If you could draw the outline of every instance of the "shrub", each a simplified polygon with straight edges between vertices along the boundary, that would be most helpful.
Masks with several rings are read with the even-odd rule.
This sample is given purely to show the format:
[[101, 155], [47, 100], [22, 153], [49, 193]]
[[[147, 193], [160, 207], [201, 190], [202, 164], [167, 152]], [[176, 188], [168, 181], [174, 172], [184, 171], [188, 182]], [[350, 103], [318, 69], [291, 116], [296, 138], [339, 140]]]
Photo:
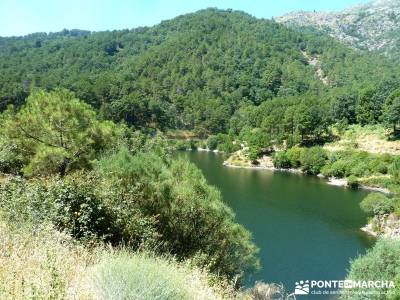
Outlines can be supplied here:
[[359, 187], [359, 182], [357, 177], [353, 175], [350, 175], [347, 179], [347, 185], [349, 188], [356, 189]]
[[51, 196], [46, 188], [44, 183], [36, 180], [28, 181], [18, 177], [15, 177], [0, 185], [0, 208], [2, 211], [2, 217], [8, 220], [23, 222], [27, 222], [31, 224], [39, 224], [43, 222], [48, 221], [56, 214], [56, 208], [53, 197]]
[[51, 225], [43, 224], [32, 227], [26, 223], [11, 226], [2, 220], [0, 224], [0, 244], [2, 248], [0, 252], [0, 298], [20, 300], [29, 299], [205, 299], [220, 299], [224, 298], [235, 299], [237, 293], [229, 285], [217, 280], [213, 277], [214, 283], [212, 287], [207, 283], [210, 278], [207, 273], [194, 268], [188, 263], [179, 263], [171, 259], [143, 253], [131, 253], [124, 249], [103, 248], [99, 246], [87, 247], [75, 242], [70, 236], [56, 231]]
[[240, 144], [236, 143], [234, 144], [232, 140], [228, 140], [218, 145], [217, 149], [220, 151], [227, 153], [232, 153], [241, 149]]
[[211, 150], [213, 150], [217, 149], [218, 143], [219, 143], [218, 138], [217, 136], [213, 135], [212, 135], [208, 137], [207, 142], [207, 148]]
[[356, 165], [349, 170], [349, 173], [357, 177], [362, 177], [370, 175], [370, 173], [367, 166], [367, 162], [364, 162], [364, 164], [361, 163]]
[[382, 162], [381, 163], [380, 162], [376, 168], [377, 172], [378, 172], [385, 175], [386, 174], [388, 173], [388, 168], [387, 164], [386, 164]]
[[254, 147], [261, 150], [260, 151], [260, 152], [268, 149], [272, 146], [271, 137], [265, 131], [258, 128], [255, 128], [248, 132], [244, 138], [247, 143], [249, 147]]
[[366, 152], [352, 152], [348, 153], [344, 153], [344, 160], [347, 164], [348, 165], [347, 170], [347, 175], [354, 175], [358, 177], [362, 177], [370, 175], [370, 174], [374, 172], [371, 170], [371, 164], [370, 166], [371, 159], [370, 155]]
[[260, 154], [261, 150], [259, 148], [255, 147], [250, 147], [248, 151], [247, 155], [250, 161], [254, 164], [258, 163], [257, 160], [260, 156]]
[[303, 149], [298, 147], [295, 147], [291, 148], [286, 151], [287, 158], [289, 159], [290, 163], [293, 168], [299, 168], [301, 164], [300, 160], [301, 154], [303, 151]]
[[5, 173], [14, 174], [18, 174], [21, 170], [25, 162], [23, 157], [18, 150], [16, 145], [12, 144], [2, 143], [0, 145], [0, 172]]
[[234, 214], [222, 201], [220, 193], [214, 188], [209, 186], [199, 170], [193, 165], [183, 160], [175, 161], [151, 151], [132, 154], [127, 148], [121, 148], [118, 152], [105, 156], [99, 164], [98, 170], [90, 174], [78, 173], [48, 180], [29, 180], [15, 179], [0, 187], [0, 207], [8, 218], [20, 221], [25, 220], [35, 225], [46, 221], [51, 222], [59, 229], [79, 239], [101, 239], [117, 244], [122, 243], [131, 248], [156, 248], [161, 253], [171, 253], [180, 260], [191, 259], [200, 266], [208, 269], [212, 272], [226, 278], [241, 278], [245, 272], [254, 270], [259, 265], [255, 255], [257, 250], [251, 239], [250, 233], [234, 221]]
[[372, 193], [370, 194], [364, 198], [360, 204], [361, 209], [369, 215], [373, 216], [376, 215], [381, 215], [392, 212], [394, 209], [394, 205], [393, 201], [381, 193]]
[[389, 173], [397, 183], [400, 183], [400, 157], [396, 157], [393, 161], [389, 169]]
[[385, 153], [381, 155], [380, 160], [385, 163], [392, 163], [393, 161], [393, 156], [387, 153]]
[[321, 169], [321, 172], [324, 176], [329, 177], [333, 177], [342, 178], [346, 176], [346, 171], [347, 165], [346, 161], [342, 160], [338, 160], [330, 164], [328, 164]]
[[327, 157], [325, 150], [324, 150], [320, 147], [314, 147], [310, 148], [305, 148], [301, 153], [300, 158], [301, 166], [303, 171], [309, 174], [318, 174], [322, 168], [326, 163]]
[[280, 152], [276, 152], [273, 157], [273, 163], [276, 168], [289, 168], [291, 167], [291, 163], [288, 157], [286, 152], [282, 151]]
[[350, 299], [354, 300], [369, 299], [399, 299], [400, 295], [400, 291], [398, 287], [400, 276], [400, 240], [385, 240], [383, 239], [378, 241], [372, 249], [368, 250], [366, 254], [357, 258], [351, 262], [350, 270], [346, 279], [351, 280], [360, 281], [395, 281], [396, 289], [390, 288], [368, 289], [369, 293], [367, 299], [365, 293], [357, 293], [362, 290], [355, 288], [350, 290], [346, 289], [342, 299]]
[[77, 173], [67, 177], [63, 180], [51, 180], [47, 188], [49, 195], [54, 203], [56, 211], [53, 217], [51, 215], [51, 220], [57, 228], [68, 233], [72, 236], [79, 239], [94, 239], [99, 238], [103, 240], [118, 240], [119, 230], [113, 226], [116, 218], [105, 204], [100, 196], [95, 193], [95, 188], [99, 183], [99, 179], [89, 174]]
[[140, 211], [144, 217], [155, 220], [153, 225], [158, 237], [159, 251], [171, 253], [180, 259], [195, 258], [197, 263], [202, 267], [206, 267], [212, 272], [228, 278], [241, 277], [247, 268], [250, 272], [259, 265], [255, 258], [256, 248], [252, 242], [250, 233], [241, 226], [235, 223], [232, 211], [223, 203], [220, 193], [214, 188], [208, 185], [202, 174], [194, 165], [183, 160], [177, 160], [163, 159], [151, 152], [132, 154], [123, 149], [113, 155], [106, 156], [99, 164], [106, 186], [103, 190], [108, 192], [105, 197], [109, 207], [113, 207], [116, 214], [125, 224], [129, 224], [134, 217], [131, 212]]
[[394, 209], [394, 213], [398, 216], [400, 216], [400, 198], [398, 197], [394, 197], [396, 198], [392, 198]]
[[280, 285], [272, 283], [266, 283], [257, 281], [254, 286], [250, 289], [248, 290], [248, 294], [249, 294], [252, 300], [283, 299], [290, 299], [290, 297], [286, 291], [283, 285]]
[[179, 264], [169, 259], [163, 258], [159, 258], [142, 253], [131, 255], [125, 252], [121, 252], [113, 255], [109, 255], [102, 259], [100, 263], [93, 267], [92, 272], [92, 277], [96, 299], [139, 299], [143, 300], [164, 299], [168, 300], [195, 299], [221, 299], [214, 288], [209, 287], [206, 275], [200, 272]]
[[353, 175], [357, 177], [367, 177], [374, 174], [380, 175], [381, 174], [387, 174], [389, 166], [392, 160], [391, 156], [387, 154], [380, 155], [370, 154], [366, 152], [358, 151], [355, 152], [351, 151], [340, 151], [342, 152], [337, 152], [330, 155], [329, 161], [325, 167], [320, 171], [326, 176], [332, 176], [340, 178]]
[[83, 239], [101, 239], [108, 240], [115, 237], [117, 231], [113, 225], [114, 217], [94, 191], [99, 182], [93, 177], [84, 175], [79, 173], [73, 176], [68, 176], [63, 180], [56, 178], [46, 182], [37, 180], [28, 181], [21, 179], [13, 179], [8, 183], [0, 187], [0, 208], [2, 209], [4, 216], [11, 220], [17, 220], [34, 224], [39, 224], [45, 222], [50, 222], [60, 230], [65, 232], [76, 238]]
[[198, 147], [203, 149], [207, 148], [207, 144], [206, 140], [199, 140], [198, 145]]
[[176, 150], [180, 150], [181, 151], [190, 149], [190, 143], [186, 140], [177, 140], [175, 143], [175, 148]]

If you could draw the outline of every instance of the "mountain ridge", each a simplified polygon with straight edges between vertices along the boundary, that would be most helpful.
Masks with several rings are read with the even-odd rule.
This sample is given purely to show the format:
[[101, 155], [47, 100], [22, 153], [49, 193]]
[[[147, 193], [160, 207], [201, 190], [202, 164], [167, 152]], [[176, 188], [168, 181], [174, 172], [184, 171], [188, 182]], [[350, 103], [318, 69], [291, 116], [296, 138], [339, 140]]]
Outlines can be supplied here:
[[276, 21], [290, 26], [313, 27], [326, 33], [351, 47], [363, 50], [375, 51], [400, 60], [400, 55], [398, 50], [400, 45], [400, 2], [395, 0], [377, 0], [366, 4], [359, 4], [351, 7], [339, 12], [316, 12], [296, 11], [276, 18]]

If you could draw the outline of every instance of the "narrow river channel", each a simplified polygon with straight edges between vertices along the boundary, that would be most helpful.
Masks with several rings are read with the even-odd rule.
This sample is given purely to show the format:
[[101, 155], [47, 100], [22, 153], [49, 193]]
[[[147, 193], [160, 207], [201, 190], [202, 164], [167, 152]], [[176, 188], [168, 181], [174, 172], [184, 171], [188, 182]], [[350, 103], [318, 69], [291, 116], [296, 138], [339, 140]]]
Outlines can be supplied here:
[[221, 191], [224, 200], [235, 212], [237, 221], [245, 226], [252, 234], [255, 242], [260, 249], [259, 257], [261, 261], [262, 269], [248, 279], [249, 284], [259, 280], [284, 284], [289, 291], [293, 291], [295, 282], [301, 280], [337, 280], [344, 279], [350, 260], [365, 252], [375, 241], [359, 229], [367, 222], [367, 218], [359, 208], [359, 203], [368, 192], [351, 190], [326, 184], [323, 179], [312, 176], [298, 175], [285, 172], [275, 172], [267, 170], [257, 170], [230, 168], [222, 165], [224, 158], [221, 154], [205, 152], [180, 152], [178, 156], [185, 156], [199, 167], [202, 171], [209, 183], [217, 187]]

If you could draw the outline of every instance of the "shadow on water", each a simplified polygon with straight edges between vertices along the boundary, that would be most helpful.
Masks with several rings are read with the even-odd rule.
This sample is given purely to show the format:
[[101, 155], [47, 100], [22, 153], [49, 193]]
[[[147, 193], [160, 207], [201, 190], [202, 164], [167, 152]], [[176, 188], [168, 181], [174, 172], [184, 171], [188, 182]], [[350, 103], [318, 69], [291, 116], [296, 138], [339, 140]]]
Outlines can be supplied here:
[[261, 270], [247, 280], [250, 285], [257, 280], [268, 282], [283, 283], [289, 291], [293, 290], [295, 281], [304, 280], [339, 280], [344, 278], [349, 265], [349, 260], [354, 258], [363, 253], [375, 242], [358, 228], [366, 224], [367, 219], [359, 207], [359, 203], [367, 193], [366, 191], [356, 191], [328, 185], [321, 179], [314, 176], [297, 175], [285, 172], [275, 172], [267, 170], [257, 170], [230, 168], [222, 166], [224, 157], [220, 154], [200, 152], [181, 152], [176, 155], [187, 157], [202, 170], [209, 183], [219, 188], [225, 201], [235, 211], [237, 221], [251, 231], [255, 242], [260, 249]]

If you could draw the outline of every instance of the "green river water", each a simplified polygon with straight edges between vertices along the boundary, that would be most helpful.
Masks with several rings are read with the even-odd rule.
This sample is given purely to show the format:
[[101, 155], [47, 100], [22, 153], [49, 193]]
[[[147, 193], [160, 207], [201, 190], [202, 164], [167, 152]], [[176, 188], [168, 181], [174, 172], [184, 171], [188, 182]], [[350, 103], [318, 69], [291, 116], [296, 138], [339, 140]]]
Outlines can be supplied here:
[[[349, 260], [363, 253], [374, 244], [374, 240], [361, 231], [360, 227], [366, 224], [367, 219], [359, 207], [359, 203], [368, 192], [359, 190], [352, 190], [328, 185], [324, 180], [317, 177], [265, 170], [258, 170], [231, 168], [222, 166], [224, 155], [207, 152], [180, 152], [178, 156], [185, 156], [199, 167], [210, 184], [216, 186], [221, 192], [224, 200], [235, 212], [237, 221], [245, 226], [252, 234], [255, 242], [260, 249], [259, 257], [261, 261], [262, 269], [256, 274], [249, 276], [248, 283], [253, 283], [257, 280], [268, 282], [282, 283], [289, 291], [293, 291], [295, 282], [301, 280], [339, 280], [344, 278], [349, 267]], [[302, 295], [297, 299], [305, 299]]]

